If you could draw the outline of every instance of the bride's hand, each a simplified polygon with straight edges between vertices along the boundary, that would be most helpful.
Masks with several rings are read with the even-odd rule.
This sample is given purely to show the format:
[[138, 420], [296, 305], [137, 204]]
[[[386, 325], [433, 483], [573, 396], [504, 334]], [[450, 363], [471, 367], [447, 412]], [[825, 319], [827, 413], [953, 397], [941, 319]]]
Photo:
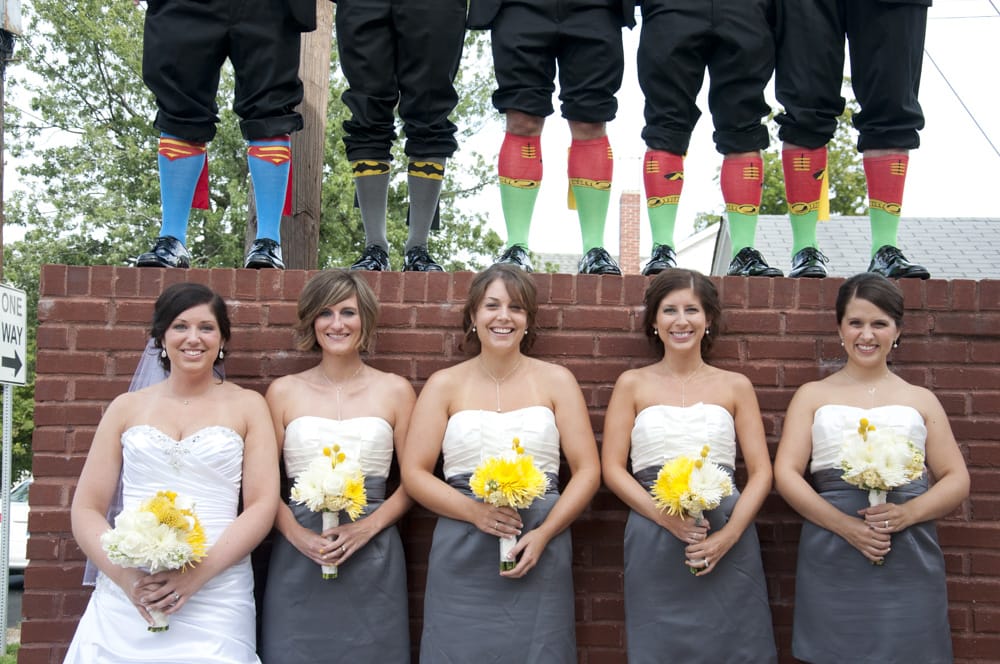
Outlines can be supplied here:
[[477, 503], [476, 513], [472, 522], [481, 532], [498, 537], [520, 536], [523, 528], [523, 523], [517, 511], [509, 507], [497, 507], [482, 503]]
[[376, 533], [370, 519], [362, 519], [331, 528], [323, 532], [323, 536], [327, 538], [329, 551], [325, 555], [326, 565], [343, 565], [355, 553], [364, 547]]
[[147, 608], [142, 601], [142, 597], [152, 589], [156, 588], [157, 584], [150, 584], [148, 574], [140, 570], [132, 568], [124, 568], [115, 582], [125, 594], [145, 621], [150, 625], [155, 624]]
[[170, 570], [150, 575], [140, 581], [137, 590], [141, 595], [141, 602], [148, 610], [158, 610], [168, 614], [172, 614], [180, 610], [190, 597], [201, 588], [205, 581], [201, 580], [196, 567], [183, 570]]
[[886, 534], [890, 534], [903, 531], [913, 523], [906, 504], [885, 503], [880, 505], [873, 506], [858, 510], [858, 513], [874, 531]]

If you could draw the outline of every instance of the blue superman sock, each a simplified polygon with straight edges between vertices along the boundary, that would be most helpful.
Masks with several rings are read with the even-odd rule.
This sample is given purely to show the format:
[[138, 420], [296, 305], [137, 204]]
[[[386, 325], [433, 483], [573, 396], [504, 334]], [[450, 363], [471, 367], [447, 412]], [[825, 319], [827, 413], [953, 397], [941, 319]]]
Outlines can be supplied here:
[[280, 223], [286, 195], [291, 164], [290, 136], [284, 135], [275, 137], [250, 141], [248, 151], [249, 170], [253, 183], [258, 220], [257, 239], [268, 238], [280, 243]]
[[200, 175], [205, 165], [207, 147], [205, 143], [197, 143], [181, 139], [165, 133], [160, 135], [158, 151], [158, 163], [161, 195], [162, 221], [160, 236], [173, 236], [185, 245], [191, 205]]

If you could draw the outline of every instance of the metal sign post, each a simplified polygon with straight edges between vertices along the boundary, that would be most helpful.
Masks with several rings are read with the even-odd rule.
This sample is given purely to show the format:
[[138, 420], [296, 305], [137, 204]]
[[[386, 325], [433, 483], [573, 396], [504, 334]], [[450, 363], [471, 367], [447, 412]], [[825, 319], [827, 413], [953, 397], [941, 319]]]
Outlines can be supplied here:
[[13, 386], [26, 384], [26, 296], [24, 292], [6, 285], [0, 285], [0, 381], [3, 385], [2, 408], [2, 472], [0, 476], [0, 486], [2, 490], [2, 507], [0, 511], [0, 559], [2, 566], [0, 573], [0, 655], [6, 652], [6, 633], [9, 583], [10, 491], [11, 483]]

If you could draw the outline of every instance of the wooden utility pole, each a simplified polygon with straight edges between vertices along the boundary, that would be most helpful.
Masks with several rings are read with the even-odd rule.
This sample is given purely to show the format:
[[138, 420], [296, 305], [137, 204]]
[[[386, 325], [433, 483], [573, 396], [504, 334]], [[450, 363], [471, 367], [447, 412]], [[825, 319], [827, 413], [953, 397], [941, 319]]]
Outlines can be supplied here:
[[[318, 265], [318, 246], [322, 200], [321, 196], [325, 149], [333, 25], [333, 3], [328, 0], [317, 0], [317, 30], [303, 34], [299, 74], [304, 86], [304, 99], [298, 110], [304, 118], [304, 128], [292, 135], [292, 215], [282, 218], [281, 243], [284, 261], [287, 269], [316, 269]], [[247, 247], [256, 234], [256, 214], [252, 203], [247, 228]]]

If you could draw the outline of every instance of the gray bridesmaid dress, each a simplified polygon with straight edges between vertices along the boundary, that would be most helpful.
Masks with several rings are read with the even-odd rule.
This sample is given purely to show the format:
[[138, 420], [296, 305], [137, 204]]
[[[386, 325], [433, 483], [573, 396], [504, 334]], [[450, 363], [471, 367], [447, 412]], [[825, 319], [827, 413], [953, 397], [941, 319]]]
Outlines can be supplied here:
[[[408, 600], [404, 552], [395, 525], [380, 532], [338, 569], [338, 579], [322, 580], [320, 567], [302, 554], [279, 533], [274, 543], [263, 601], [261, 647], [262, 664], [310, 664], [341, 661], [364, 663], [407, 664], [411, 661], [408, 616]], [[368, 504], [362, 519], [379, 507], [385, 496], [385, 484], [393, 454], [393, 430], [382, 418], [364, 417], [339, 421], [310, 416], [295, 419], [286, 428], [283, 454], [290, 481], [321, 453], [323, 447], [338, 443], [345, 453], [362, 461]], [[289, 504], [299, 524], [317, 532], [321, 531], [321, 514], [294, 503]], [[340, 524], [349, 523], [349, 517], [341, 512]]]
[[[624, 580], [628, 662], [632, 664], [660, 664], [664, 662], [719, 664], [764, 664], [777, 661], [768, 597], [756, 530], [751, 524], [710, 574], [696, 578], [685, 564], [685, 544], [663, 527], [632, 511], [626, 523]], [[686, 407], [655, 405], [638, 413], [631, 435], [630, 456], [635, 477], [648, 491], [664, 461], [680, 456], [698, 457], [706, 442], [710, 447], [709, 459], [732, 472], [736, 449], [735, 430], [732, 415], [722, 406], [701, 403]], [[704, 515], [711, 524], [710, 533], [725, 526], [740, 494], [734, 487], [734, 493]]]
[[[882, 565], [873, 565], [844, 539], [807, 521], [803, 525], [798, 552], [792, 652], [798, 658], [816, 664], [839, 664], [843, 662], [890, 664], [940, 664], [953, 662], [950, 628], [948, 621], [944, 562], [933, 522], [920, 523], [892, 535], [890, 552]], [[923, 450], [927, 432], [921, 413], [908, 406], [892, 405], [869, 409], [827, 404], [816, 411], [813, 424], [812, 483], [819, 494], [844, 513], [857, 517], [857, 510], [868, 506], [868, 493], [844, 482], [837, 467], [844, 434], [857, 429], [860, 418], [865, 417], [877, 428], [891, 428]], [[888, 493], [887, 502], [902, 503], [925, 492], [928, 486], [926, 476]]]
[[[420, 664], [576, 664], [576, 651], [571, 542], [568, 529], [550, 541], [536, 566], [522, 579], [509, 579], [499, 576], [499, 540], [468, 523], [440, 517], [435, 528], [428, 567]], [[526, 533], [540, 524], [558, 499], [554, 480], [559, 468], [559, 436], [552, 411], [543, 407], [530, 407], [504, 413], [485, 411], [460, 411], [450, 418], [442, 446], [445, 480], [469, 496], [468, 479], [481, 459], [508, 451], [515, 436], [550, 480], [550, 492], [520, 512]]]

